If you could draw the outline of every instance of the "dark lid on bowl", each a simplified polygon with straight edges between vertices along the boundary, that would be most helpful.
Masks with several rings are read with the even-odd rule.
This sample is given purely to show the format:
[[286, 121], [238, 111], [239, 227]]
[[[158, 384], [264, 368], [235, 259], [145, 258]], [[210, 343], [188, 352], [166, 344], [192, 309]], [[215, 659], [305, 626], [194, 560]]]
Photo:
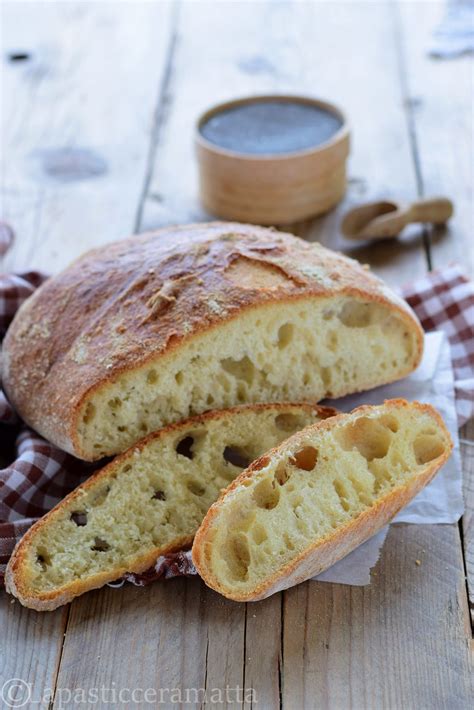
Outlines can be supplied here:
[[347, 130], [345, 116], [338, 108], [329, 103], [308, 97], [271, 95], [269, 96], [255, 96], [219, 104], [205, 112], [197, 122], [198, 141], [217, 151], [240, 157], [263, 158], [280, 158], [313, 151], [325, 147]]

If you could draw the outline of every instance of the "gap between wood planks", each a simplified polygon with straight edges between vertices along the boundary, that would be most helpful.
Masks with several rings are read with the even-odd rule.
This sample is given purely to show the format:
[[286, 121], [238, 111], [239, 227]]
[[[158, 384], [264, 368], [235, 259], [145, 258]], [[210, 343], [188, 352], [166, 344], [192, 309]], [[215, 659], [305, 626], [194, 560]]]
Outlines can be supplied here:
[[159, 144], [160, 136], [160, 130], [166, 119], [166, 111], [172, 75], [173, 61], [175, 55], [181, 3], [180, 0], [175, 0], [172, 11], [171, 20], [171, 33], [169, 47], [164, 71], [158, 92], [158, 96], [155, 108], [149, 149], [148, 153], [144, 180], [136, 215], [134, 227], [135, 232], [141, 231], [142, 227], [144, 204], [149, 191], [154, 168], [155, 155]]
[[53, 709], [56, 693], [57, 685], [61, 664], [63, 655], [64, 647], [68, 624], [71, 608], [71, 604], [68, 604], [65, 610], [64, 617], [64, 621], [62, 637], [54, 671], [53, 678], [53, 685], [51, 698], [48, 706], [49, 710]]
[[470, 421], [463, 428], [460, 433], [461, 456], [463, 464], [463, 490], [466, 509], [464, 514], [460, 522], [460, 532], [466, 580], [466, 588], [470, 613], [471, 630], [474, 630], [474, 589], [470, 583], [470, 579], [474, 579], [474, 550], [473, 542], [474, 536], [473, 532], [474, 520], [474, 421]]
[[[390, 3], [394, 24], [394, 34], [399, 74], [400, 84], [404, 100], [403, 103], [407, 126], [407, 130], [413, 163], [418, 195], [419, 199], [424, 196], [424, 188], [416, 129], [416, 121], [413, 108], [413, 102], [411, 98], [407, 81], [407, 63], [402, 44], [402, 34], [403, 32], [399, 4], [397, 3]], [[426, 225], [422, 226], [422, 236], [428, 271], [432, 270], [431, 245], [430, 232]]]

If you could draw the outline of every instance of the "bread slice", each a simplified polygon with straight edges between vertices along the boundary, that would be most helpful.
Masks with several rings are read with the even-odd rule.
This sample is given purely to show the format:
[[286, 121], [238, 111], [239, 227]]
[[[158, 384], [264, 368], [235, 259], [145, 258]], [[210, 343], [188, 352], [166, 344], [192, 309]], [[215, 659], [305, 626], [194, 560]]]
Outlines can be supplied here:
[[392, 399], [381, 406], [365, 406], [306, 428], [257, 460], [233, 482], [210, 509], [196, 534], [192, 550], [194, 564], [207, 585], [234, 601], [254, 601], [301, 582], [325, 570], [375, 533], [427, 484], [449, 456], [452, 446], [449, 434], [439, 415], [431, 406]]
[[210, 412], [155, 433], [96, 473], [30, 529], [16, 547], [6, 571], [6, 588], [26, 606], [39, 610], [54, 609], [82, 593], [119, 578], [126, 572], [144, 572], [161, 555], [190, 546], [194, 534], [210, 505], [235, 476], [255, 458], [306, 425], [334, 414], [335, 410], [304, 404], [245, 405], [229, 410]]
[[288, 234], [249, 225], [216, 223], [178, 227], [140, 236], [93, 250], [39, 288], [18, 312], [3, 342], [3, 385], [20, 416], [52, 443], [80, 458], [93, 461], [125, 450], [151, 431], [201, 412], [246, 403], [284, 401], [316, 401], [370, 388], [406, 376], [419, 364], [424, 336], [416, 318], [407, 305], [357, 262]]

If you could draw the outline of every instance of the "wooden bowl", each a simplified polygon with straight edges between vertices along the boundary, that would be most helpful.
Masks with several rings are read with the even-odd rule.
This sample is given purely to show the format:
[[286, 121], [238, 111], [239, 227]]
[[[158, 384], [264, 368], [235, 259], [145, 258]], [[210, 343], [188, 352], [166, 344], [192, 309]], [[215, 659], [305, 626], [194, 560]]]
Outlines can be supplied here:
[[[342, 198], [346, 189], [346, 162], [349, 151], [349, 130], [346, 117], [339, 108], [325, 101], [302, 96], [265, 95], [245, 98], [216, 105], [201, 115], [197, 122], [195, 140], [199, 170], [200, 198], [206, 210], [224, 219], [268, 225], [291, 223], [324, 213], [334, 207]], [[201, 133], [202, 126], [213, 116], [225, 110], [246, 104], [268, 101], [309, 104], [334, 114], [340, 119], [342, 125], [327, 141], [310, 148], [288, 153], [260, 154], [229, 150], [207, 140]]]

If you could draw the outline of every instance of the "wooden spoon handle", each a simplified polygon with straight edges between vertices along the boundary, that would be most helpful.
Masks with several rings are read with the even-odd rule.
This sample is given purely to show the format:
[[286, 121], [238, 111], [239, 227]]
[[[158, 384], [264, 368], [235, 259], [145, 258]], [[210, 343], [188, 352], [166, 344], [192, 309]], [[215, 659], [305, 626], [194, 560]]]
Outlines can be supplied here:
[[437, 224], [445, 223], [453, 214], [453, 202], [447, 198], [438, 197], [413, 202], [409, 209], [408, 214], [409, 221], [418, 222], [427, 222]]

